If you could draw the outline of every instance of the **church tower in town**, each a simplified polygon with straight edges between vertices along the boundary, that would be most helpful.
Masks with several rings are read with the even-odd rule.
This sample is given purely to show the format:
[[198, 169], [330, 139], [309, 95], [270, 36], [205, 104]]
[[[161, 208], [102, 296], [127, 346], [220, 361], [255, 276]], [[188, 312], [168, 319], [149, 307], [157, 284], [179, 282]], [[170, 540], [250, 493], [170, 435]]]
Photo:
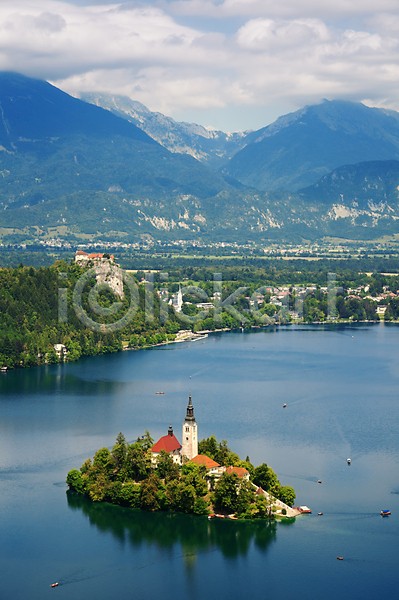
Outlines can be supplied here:
[[181, 452], [182, 458], [186, 457], [190, 460], [198, 455], [198, 443], [197, 424], [195, 420], [193, 407], [191, 397], [191, 393], [190, 391], [189, 400], [186, 416], [182, 428], [182, 448]]

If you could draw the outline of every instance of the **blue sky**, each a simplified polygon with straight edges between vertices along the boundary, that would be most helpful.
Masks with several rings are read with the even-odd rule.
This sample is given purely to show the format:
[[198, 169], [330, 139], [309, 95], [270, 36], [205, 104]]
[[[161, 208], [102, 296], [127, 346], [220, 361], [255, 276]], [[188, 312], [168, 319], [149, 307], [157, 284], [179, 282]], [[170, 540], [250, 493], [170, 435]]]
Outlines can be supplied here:
[[0, 70], [14, 70], [30, 76], [45, 79], [69, 93], [77, 95], [81, 91], [97, 91], [127, 95], [154, 110], [176, 118], [228, 131], [255, 129], [265, 126], [279, 116], [325, 98], [361, 101], [369, 105], [399, 110], [399, 17], [397, 0], [301, 0], [151, 0], [114, 2], [99, 0], [3, 0], [0, 4]]

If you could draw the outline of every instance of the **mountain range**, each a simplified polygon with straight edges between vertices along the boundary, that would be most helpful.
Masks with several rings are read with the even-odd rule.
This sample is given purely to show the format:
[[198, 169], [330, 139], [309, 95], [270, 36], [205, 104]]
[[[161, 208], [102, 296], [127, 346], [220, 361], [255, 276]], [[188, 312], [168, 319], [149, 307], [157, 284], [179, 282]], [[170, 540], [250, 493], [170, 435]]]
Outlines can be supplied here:
[[0, 234], [5, 242], [15, 233], [26, 239], [60, 236], [72, 240], [84, 237], [135, 240], [140, 237], [217, 240], [286, 240], [315, 239], [328, 235], [371, 239], [385, 233], [397, 233], [399, 170], [399, 114], [393, 111], [369, 108], [359, 103], [325, 101], [280, 118], [274, 123], [258, 131], [231, 134], [210, 130], [195, 124], [179, 123], [126, 98], [95, 93], [83, 96], [88, 102], [70, 96], [46, 82], [14, 73], [0, 73]]
[[227, 133], [198, 125], [184, 122], [179, 122], [158, 112], [152, 112], [141, 103], [124, 96], [101, 93], [80, 93], [79, 98], [87, 102], [105, 109], [127, 120], [143, 130], [151, 137], [173, 153], [187, 154], [216, 169], [224, 165], [227, 160], [245, 145], [246, 132]]

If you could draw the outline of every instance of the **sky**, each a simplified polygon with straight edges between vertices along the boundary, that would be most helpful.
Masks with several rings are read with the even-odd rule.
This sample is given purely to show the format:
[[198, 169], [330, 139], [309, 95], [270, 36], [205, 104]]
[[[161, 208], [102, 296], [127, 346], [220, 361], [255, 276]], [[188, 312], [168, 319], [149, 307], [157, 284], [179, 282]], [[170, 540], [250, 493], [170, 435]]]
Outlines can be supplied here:
[[155, 0], [108, 2], [101, 0], [0, 0], [0, 71], [13, 71], [45, 80], [73, 95], [86, 91], [96, 91], [124, 95], [141, 102], [151, 110], [158, 111], [179, 121], [193, 122], [225, 131], [260, 129], [280, 116], [325, 99], [343, 99], [363, 102], [368, 105], [399, 110], [399, 19], [398, 0], [208, 0]]

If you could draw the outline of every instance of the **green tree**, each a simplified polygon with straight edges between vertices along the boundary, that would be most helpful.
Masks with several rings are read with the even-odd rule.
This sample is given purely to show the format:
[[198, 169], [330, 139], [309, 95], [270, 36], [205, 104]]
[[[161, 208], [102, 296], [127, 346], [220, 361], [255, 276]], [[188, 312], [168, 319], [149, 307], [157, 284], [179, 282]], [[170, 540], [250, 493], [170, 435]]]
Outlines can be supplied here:
[[275, 489], [279, 487], [279, 482], [276, 475], [272, 469], [268, 467], [266, 463], [262, 463], [261, 465], [255, 468], [254, 473], [252, 480], [254, 484], [261, 488], [265, 491], [270, 492], [268, 491], [274, 492]]
[[128, 446], [125, 464], [126, 477], [137, 482], [146, 479], [149, 475], [151, 471], [151, 458], [149, 450], [146, 452], [140, 443], [137, 442]]
[[76, 469], [72, 469], [68, 474], [67, 476], [66, 483], [68, 484], [69, 488], [74, 490], [80, 493], [84, 493], [84, 487], [82, 479], [82, 475], [81, 472]]
[[208, 505], [208, 504], [204, 498], [200, 497], [196, 499], [194, 503], [193, 510], [194, 514], [201, 515], [205, 515], [209, 514]]
[[116, 438], [116, 442], [112, 449], [111, 454], [115, 467], [119, 472], [124, 470], [127, 454], [128, 445], [127, 444], [124, 435], [120, 432]]
[[160, 454], [156, 457], [157, 474], [160, 478], [168, 481], [171, 479], [177, 479], [179, 476], [179, 466], [174, 462], [172, 457], [169, 453], [164, 450], [161, 450]]
[[148, 430], [146, 428], [144, 436], [138, 437], [136, 441], [136, 442], [140, 444], [144, 451], [146, 452], [151, 449], [154, 444], [154, 441], [150, 434]]
[[153, 474], [146, 480], [141, 483], [140, 494], [140, 505], [142, 509], [151, 511], [159, 509], [159, 503], [158, 492], [160, 481], [158, 477]]
[[237, 489], [238, 485], [238, 476], [234, 473], [228, 474], [224, 472], [216, 486], [213, 496], [213, 502], [216, 510], [224, 511], [228, 513], [232, 513], [236, 512], [238, 491]]
[[282, 486], [279, 491], [278, 498], [283, 502], [289, 506], [293, 506], [296, 496], [295, 491], [292, 487], [288, 486]]
[[238, 516], [247, 515], [250, 517], [251, 513], [251, 504], [255, 502], [255, 495], [254, 490], [250, 482], [244, 480], [241, 483], [238, 494], [237, 499], [236, 511], [235, 511]]

